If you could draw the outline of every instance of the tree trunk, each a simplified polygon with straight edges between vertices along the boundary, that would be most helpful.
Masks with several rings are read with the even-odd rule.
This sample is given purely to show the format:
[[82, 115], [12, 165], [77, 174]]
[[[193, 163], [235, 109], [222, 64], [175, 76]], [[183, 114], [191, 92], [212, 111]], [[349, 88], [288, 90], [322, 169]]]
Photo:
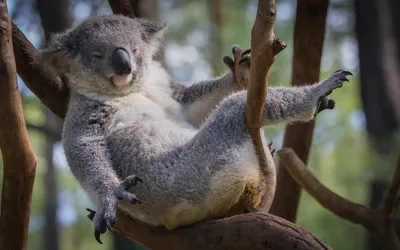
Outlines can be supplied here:
[[[397, 114], [400, 108], [400, 102], [398, 98], [390, 98], [390, 91], [389, 86], [399, 87], [399, 79], [389, 77], [385, 71], [385, 64], [386, 60], [398, 60], [400, 57], [400, 20], [398, 17], [400, 13], [400, 1], [390, 1], [391, 11], [386, 11], [382, 12], [379, 5], [385, 4], [389, 4], [388, 0], [384, 3], [380, 1], [372, 0], [355, 0], [356, 22], [356, 33], [358, 41], [360, 69], [360, 75], [361, 97], [366, 119], [366, 125], [371, 148], [377, 160], [381, 162], [380, 167], [384, 167], [382, 159], [388, 157], [396, 147], [395, 134], [398, 130], [399, 126], [399, 122]], [[374, 178], [371, 182], [370, 187], [370, 207], [377, 207], [384, 194], [385, 187], [388, 183], [378, 178]], [[368, 240], [368, 246], [370, 250], [379, 249], [379, 245], [374, 237], [370, 234]], [[387, 42], [392, 43], [388, 46], [394, 46], [398, 49], [395, 53], [388, 51]], [[398, 68], [387, 69], [388, 70], [400, 72]], [[370, 168], [374, 168], [375, 161], [371, 161]], [[387, 22], [392, 22], [392, 25], [387, 26]]]
[[[59, 228], [57, 222], [58, 196], [57, 173], [53, 160], [54, 152], [53, 148], [55, 143], [58, 142], [57, 138], [44, 134], [45, 138], [45, 142], [44, 149], [45, 153], [47, 170], [45, 176], [45, 212], [44, 241], [44, 250], [59, 250]], [[46, 39], [52, 33], [60, 32], [70, 27], [72, 23], [72, 18], [69, 9], [69, 0], [63, 0], [55, 1], [51, 0], [37, 0], [37, 6]], [[46, 119], [45, 124], [45, 128], [58, 134], [61, 134], [62, 130], [62, 121], [57, 117], [47, 108], [43, 106], [43, 111], [45, 114]]]
[[15, 58], [14, 57], [12, 39], [12, 28], [5, 0], [0, 0], [0, 93], [1, 104], [0, 107], [0, 145], [3, 163], [3, 175], [1, 201], [0, 216], [0, 249], [15, 250], [27, 250], [29, 220], [30, 216], [31, 199], [36, 167], [36, 158], [33, 152], [29, 141], [24, 119], [21, 98], [17, 83]]
[[[319, 78], [320, 67], [325, 30], [325, 25], [327, 13], [328, 0], [298, 0], [294, 34], [294, 44], [292, 86], [318, 82]], [[295, 221], [299, 202], [301, 189], [299, 186], [284, 167], [278, 166], [277, 187], [274, 201], [271, 208], [271, 213], [279, 216], [293, 222]], [[283, 147], [292, 148], [304, 163], [307, 164], [307, 162], [311, 146], [314, 127], [314, 122], [287, 125], [283, 145]]]

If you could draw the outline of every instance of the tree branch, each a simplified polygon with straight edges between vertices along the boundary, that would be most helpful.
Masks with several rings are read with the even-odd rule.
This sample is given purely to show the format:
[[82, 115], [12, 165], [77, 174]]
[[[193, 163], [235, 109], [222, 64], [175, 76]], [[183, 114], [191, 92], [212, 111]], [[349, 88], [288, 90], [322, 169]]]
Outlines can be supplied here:
[[13, 50], [12, 39], [12, 28], [5, 0], [0, 0], [0, 80], [0, 98], [2, 102], [0, 106], [0, 146], [3, 159], [3, 176], [0, 217], [0, 249], [14, 249], [23, 250], [27, 248], [29, 219], [30, 215], [31, 197], [36, 167], [36, 158], [32, 150], [25, 127], [21, 98], [18, 87], [16, 77], [16, 68]]
[[284, 167], [297, 183], [303, 188], [315, 199], [323, 206], [338, 216], [354, 223], [360, 224], [372, 233], [378, 240], [383, 249], [400, 250], [400, 243], [395, 231], [393, 224], [394, 218], [395, 202], [400, 186], [400, 160], [397, 166], [393, 178], [383, 202], [382, 208], [378, 209], [367, 208], [366, 206], [352, 202], [338, 195], [327, 188], [320, 182], [316, 178], [306, 167], [301, 160], [292, 149], [284, 148], [276, 153], [277, 160], [280, 162], [280, 166]]
[[396, 203], [399, 197], [398, 198], [400, 187], [400, 155], [393, 175], [388, 188], [387, 187], [386, 193], [383, 200], [382, 207], [384, 211], [387, 216], [393, 217], [396, 207]]
[[271, 154], [267, 146], [262, 144], [264, 135], [261, 130], [261, 119], [264, 106], [267, 95], [268, 85], [268, 72], [277, 54], [287, 46], [283, 41], [277, 39], [274, 34], [273, 27], [276, 16], [276, 11], [275, 0], [259, 0], [256, 19], [251, 32], [251, 54], [250, 81], [247, 94], [246, 113], [246, 121], [252, 137], [254, 146], [259, 160], [260, 167], [263, 172], [266, 191], [259, 207], [259, 211], [268, 212], [274, 197], [276, 182], [276, 174], [275, 165]]
[[[322, 249], [327, 250], [332, 249], [323, 242], [311, 234], [291, 223], [279, 217], [263, 213], [252, 213], [216, 220], [212, 220], [195, 224], [170, 231], [160, 227], [155, 228], [131, 218], [123, 212], [118, 210], [116, 224], [112, 227], [115, 231], [123, 234], [128, 238], [138, 242], [154, 250], [170, 249], [173, 250], [200, 250], [207, 249], [211, 250], [224, 249], [250, 249], [254, 250], [269, 249], [310, 249]], [[88, 217], [92, 220], [95, 212], [91, 211]]]
[[66, 85], [62, 82], [60, 78], [43, 69], [42, 67], [34, 62], [34, 58], [37, 53], [37, 51], [26, 37], [18, 28], [15, 24], [12, 24], [12, 38], [17, 70], [18, 74], [27, 86], [41, 101], [45, 105], [54, 113], [61, 118], [65, 116], [67, 109], [69, 95], [69, 91]]
[[[294, 51], [292, 65], [293, 70], [292, 77], [292, 86], [318, 82], [319, 79], [320, 67], [325, 30], [325, 26], [328, 4], [328, 0], [322, 0], [318, 1], [312, 0], [298, 0], [294, 32]], [[276, 166], [278, 167], [276, 194], [270, 212], [281, 217], [293, 222], [295, 221], [301, 191], [299, 187], [284, 167]], [[306, 123], [289, 124], [286, 128], [283, 147], [292, 148], [304, 163], [307, 164], [308, 157], [310, 150], [312, 141], [314, 126], [314, 121]]]
[[373, 217], [375, 217], [374, 210], [370, 209], [363, 205], [355, 203], [336, 194], [325, 186], [308, 170], [302, 161], [292, 149], [285, 148], [276, 152], [276, 158], [280, 166], [284, 167], [299, 185], [303, 188], [324, 207], [341, 217], [354, 223], [358, 224], [367, 225], [371, 228], [372, 227]]

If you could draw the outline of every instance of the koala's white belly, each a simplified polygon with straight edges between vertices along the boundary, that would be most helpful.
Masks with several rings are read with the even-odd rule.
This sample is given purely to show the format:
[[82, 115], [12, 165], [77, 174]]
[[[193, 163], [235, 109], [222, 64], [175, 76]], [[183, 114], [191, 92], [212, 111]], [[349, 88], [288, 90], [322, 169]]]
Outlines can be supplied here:
[[[209, 178], [205, 179], [191, 174], [189, 182], [205, 185], [209, 191], [205, 192], [195, 186], [185, 192], [190, 192], [193, 197], [201, 197], [201, 202], [193, 202], [188, 199], [170, 200], [171, 193], [170, 185], [177, 185], [178, 179], [185, 178], [181, 172], [154, 166], [138, 166], [137, 174], [146, 182], [128, 190], [136, 195], [143, 203], [132, 205], [123, 201], [119, 202], [120, 207], [134, 217], [151, 225], [158, 226], [164, 226], [171, 229], [228, 213], [233, 206], [239, 201], [249, 183], [259, 183], [259, 168], [257, 158], [251, 141], [247, 141], [243, 145], [239, 145], [235, 151], [233, 164], [223, 166]], [[135, 94], [113, 115], [108, 134], [121, 129], [127, 129], [133, 125], [139, 138], [146, 138], [151, 140], [151, 153], [161, 154], [190, 141], [198, 131], [181, 118], [180, 109], [170, 108], [174, 105], [167, 105], [167, 110], [152, 100], [139, 94]], [[193, 173], [197, 171], [210, 171], [207, 165], [200, 169], [193, 169]]]

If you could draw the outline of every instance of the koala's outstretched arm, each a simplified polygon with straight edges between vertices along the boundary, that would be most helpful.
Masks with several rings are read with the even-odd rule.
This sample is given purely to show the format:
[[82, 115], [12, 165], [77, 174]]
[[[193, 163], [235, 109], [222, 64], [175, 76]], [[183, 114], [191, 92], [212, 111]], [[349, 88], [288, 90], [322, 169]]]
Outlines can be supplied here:
[[205, 81], [200, 82], [192, 85], [188, 87], [181, 86], [179, 93], [176, 97], [177, 101], [183, 105], [185, 115], [187, 119], [192, 125], [196, 126], [200, 126], [215, 107], [226, 97], [230, 94], [234, 92], [236, 88], [234, 76], [232, 72], [229, 72], [224, 75], [220, 77], [213, 79]]
[[[104, 136], [103, 125], [98, 121], [100, 112], [94, 111], [97, 119], [93, 119], [93, 106], [86, 103], [91, 102], [81, 97], [71, 109], [65, 120], [63, 139], [64, 148], [67, 159], [72, 172], [84, 188], [97, 203], [97, 211], [94, 219], [95, 233], [96, 240], [100, 242], [100, 235], [106, 232], [107, 227], [111, 227], [115, 220], [118, 199], [127, 200], [133, 203], [138, 202], [136, 196], [126, 191], [131, 186], [135, 185], [141, 178], [131, 176], [122, 181], [118, 177], [112, 166], [107, 153], [107, 148]], [[97, 110], [103, 107], [98, 107]]]
[[333, 90], [342, 86], [344, 81], [348, 81], [345, 76], [352, 75], [349, 71], [339, 70], [335, 72], [328, 78], [314, 85], [298, 87], [285, 87], [269, 88], [266, 103], [264, 109], [262, 123], [264, 126], [283, 122], [288, 123], [296, 121], [308, 121], [314, 118], [318, 110], [318, 106], [322, 98], [330, 94]]

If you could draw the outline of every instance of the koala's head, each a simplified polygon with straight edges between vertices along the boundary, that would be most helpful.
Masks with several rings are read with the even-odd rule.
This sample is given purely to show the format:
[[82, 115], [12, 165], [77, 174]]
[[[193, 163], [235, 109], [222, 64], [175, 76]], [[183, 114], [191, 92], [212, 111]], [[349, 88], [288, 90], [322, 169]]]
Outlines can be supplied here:
[[81, 93], [93, 93], [120, 96], [130, 93], [138, 89], [146, 72], [147, 66], [151, 63], [153, 54], [158, 51], [165, 26], [152, 21], [141, 19], [133, 19], [118, 15], [91, 18], [75, 28], [52, 36], [37, 58], [39, 62], [49, 66], [59, 75], [66, 79], [72, 90]]

